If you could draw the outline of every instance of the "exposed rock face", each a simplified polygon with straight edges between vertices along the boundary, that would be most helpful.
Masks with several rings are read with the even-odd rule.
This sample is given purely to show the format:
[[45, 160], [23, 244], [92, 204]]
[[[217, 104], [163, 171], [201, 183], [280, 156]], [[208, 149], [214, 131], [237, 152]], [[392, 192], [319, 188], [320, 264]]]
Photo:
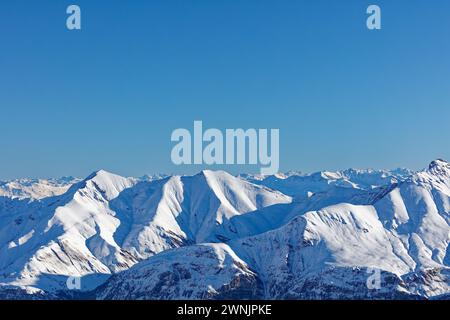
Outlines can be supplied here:
[[211, 244], [186, 247], [167, 252], [153, 257], [126, 272], [115, 275], [103, 286], [97, 289], [97, 298], [102, 299], [150, 299], [154, 300], [169, 299], [258, 299], [263, 297], [260, 281], [255, 273], [249, 269], [245, 262], [238, 258], [227, 245], [219, 244]]

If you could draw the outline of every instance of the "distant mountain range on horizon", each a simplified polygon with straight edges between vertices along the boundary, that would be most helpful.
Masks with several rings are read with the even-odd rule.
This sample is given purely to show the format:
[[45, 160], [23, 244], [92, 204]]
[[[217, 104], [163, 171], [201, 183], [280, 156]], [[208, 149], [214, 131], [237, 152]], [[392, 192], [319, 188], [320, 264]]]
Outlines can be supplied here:
[[[266, 176], [244, 174], [233, 176], [224, 171], [205, 170], [193, 176], [161, 175], [127, 178], [102, 170], [96, 171], [84, 179], [69, 177], [58, 179], [19, 179], [0, 182], [0, 298], [11, 299], [219, 299], [449, 299], [450, 292], [450, 162], [440, 159], [430, 162], [428, 168], [416, 172], [408, 169], [323, 171], [311, 174], [291, 173]], [[369, 288], [366, 283], [374, 270], [379, 270], [380, 284], [378, 289]], [[67, 280], [74, 277], [80, 279], [80, 290], [69, 290]]]
[[[339, 180], [343, 183], [354, 180], [358, 181], [358, 176], [372, 176], [379, 181], [373, 180], [374, 186], [385, 183], [385, 179], [403, 179], [417, 172], [406, 168], [397, 168], [392, 170], [368, 169], [351, 169], [332, 171], [327, 170], [308, 173], [304, 173], [300, 171], [290, 171], [266, 176], [258, 174], [241, 173], [234, 176], [253, 183], [258, 184], [269, 185], [275, 181], [284, 180], [308, 179], [320, 176], [327, 176], [332, 179]], [[67, 191], [70, 186], [83, 180], [82, 178], [71, 176], [65, 176], [57, 178], [30, 178], [0, 179], [0, 196], [4, 196], [14, 198], [37, 200], [52, 196], [59, 195]], [[174, 176], [175, 174], [158, 173], [154, 174], [148, 174], [138, 177], [127, 177], [138, 181], [151, 181], [163, 179], [170, 176]], [[96, 174], [98, 172], [109, 172], [106, 170], [101, 169], [93, 172], [88, 176]], [[214, 170], [218, 172], [224, 170]], [[212, 170], [203, 170], [207, 172]]]

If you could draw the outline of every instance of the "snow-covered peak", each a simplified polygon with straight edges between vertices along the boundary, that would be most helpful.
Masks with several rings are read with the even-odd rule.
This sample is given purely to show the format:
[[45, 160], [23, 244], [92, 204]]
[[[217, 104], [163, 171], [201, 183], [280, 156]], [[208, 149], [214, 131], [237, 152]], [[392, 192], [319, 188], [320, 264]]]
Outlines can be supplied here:
[[208, 170], [206, 169], [199, 172], [198, 175], [203, 176], [206, 178], [222, 177], [225, 178], [234, 178], [233, 176], [226, 172], [222, 170], [212, 171], [214, 170]]
[[96, 171], [95, 171], [88, 176], [85, 180], [100, 179], [111, 179], [118, 178], [116, 177], [122, 178], [122, 177], [118, 175], [107, 171], [103, 169], [101, 169]]
[[[299, 174], [271, 176], [261, 180], [243, 176], [236, 177], [226, 172], [206, 170], [192, 176], [170, 176], [164, 179], [142, 179], [126, 178], [101, 169], [72, 185], [69, 177], [65, 183], [71, 187], [63, 194], [36, 201], [24, 201], [0, 196], [0, 297], [2, 284], [35, 288], [51, 293], [66, 288], [67, 276], [83, 276], [83, 291], [96, 287], [111, 274], [116, 274], [105, 288], [111, 288], [98, 294], [100, 298], [132, 298], [136, 297], [163, 298], [229, 297], [230, 290], [241, 299], [243, 292], [254, 292], [248, 298], [316, 298], [371, 297], [366, 287], [366, 268], [380, 268], [388, 279], [378, 297], [385, 298], [397, 293], [399, 284], [406, 295], [434, 296], [450, 292], [445, 275], [449, 273], [450, 195], [449, 163], [440, 159], [431, 163], [428, 169], [411, 175], [409, 170], [367, 170], [323, 171], [308, 175]], [[417, 276], [426, 280], [424, 284], [416, 283]], [[21, 186], [32, 185], [36, 182], [24, 181]], [[307, 195], [294, 200], [290, 195]], [[120, 274], [141, 261], [136, 267]]]
[[425, 187], [430, 190], [433, 189], [437, 189], [443, 192], [448, 195], [450, 195], [450, 163], [444, 160], [438, 159], [431, 162], [428, 168], [415, 174], [409, 178], [406, 182], [416, 184], [414, 185]]
[[87, 187], [94, 187], [100, 191], [104, 195], [106, 199], [110, 200], [116, 198], [119, 194], [123, 190], [130, 187], [136, 183], [136, 179], [132, 178], [126, 178], [109, 172], [105, 170], [98, 170], [93, 173], [86, 178], [84, 182]]
[[450, 177], [450, 163], [446, 161], [441, 159], [438, 159], [431, 162], [428, 168], [428, 172], [434, 175], [436, 175]]

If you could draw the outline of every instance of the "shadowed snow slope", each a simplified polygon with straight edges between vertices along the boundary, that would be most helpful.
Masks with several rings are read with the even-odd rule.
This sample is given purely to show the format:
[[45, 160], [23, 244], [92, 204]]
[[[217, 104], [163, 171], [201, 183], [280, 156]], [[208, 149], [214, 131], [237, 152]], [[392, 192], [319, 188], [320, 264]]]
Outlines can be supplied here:
[[[449, 260], [448, 247], [450, 238], [449, 215], [449, 199], [450, 167], [448, 163], [443, 161], [434, 161], [428, 170], [415, 174], [405, 181], [393, 186], [390, 191], [374, 201], [373, 205], [358, 206], [347, 204], [339, 204], [305, 214], [296, 218], [280, 229], [238, 241], [231, 245], [244, 260], [255, 269], [259, 276], [265, 279], [269, 297], [300, 298], [342, 298], [343, 292], [352, 292], [352, 283], [344, 281], [343, 274], [348, 273], [348, 278], [360, 277], [360, 286], [365, 284], [368, 275], [360, 271], [355, 276], [353, 268], [376, 268], [393, 275], [389, 295], [395, 291], [428, 297], [448, 293], [450, 289], [448, 276]], [[330, 277], [335, 269], [341, 285], [334, 281], [333, 285], [322, 283], [322, 289], [307, 291], [308, 286], [323, 276]], [[414, 273], [418, 281], [409, 284], [410, 275]], [[370, 297], [368, 293], [361, 297]]]
[[[234, 177], [224, 172], [205, 171], [193, 176], [172, 176], [150, 181], [125, 178], [99, 170], [61, 195], [34, 201], [0, 196], [0, 283], [7, 285], [0, 289], [0, 295], [22, 297], [32, 290], [40, 290], [38, 298], [45, 294], [67, 298], [68, 292], [61, 293], [68, 276], [82, 276], [82, 290], [97, 289], [89, 294], [102, 299], [207, 299], [234, 298], [345, 299], [440, 298], [449, 294], [450, 182], [450, 163], [436, 159], [426, 170], [406, 176], [407, 170], [395, 171], [350, 170], [294, 178], [277, 176], [272, 179], [292, 180], [296, 183], [282, 184], [278, 188], [295, 196], [295, 201], [275, 189], [277, 184], [271, 184], [272, 189]], [[374, 291], [367, 285], [370, 277], [379, 270], [380, 287]]]
[[[240, 221], [242, 234], [251, 233], [250, 237], [236, 238], [227, 244], [252, 272], [256, 278], [252, 283], [257, 298], [283, 299], [417, 299], [443, 296], [449, 292], [449, 264], [447, 250], [449, 242], [448, 207], [448, 163], [442, 162], [436, 166], [433, 162], [428, 170], [415, 174], [405, 181], [376, 191], [364, 200], [373, 204], [359, 205], [341, 203], [299, 215], [276, 230], [257, 233], [268, 228], [276, 215], [297, 204], [280, 204], [261, 210], [250, 220], [253, 224], [245, 226], [244, 220]], [[128, 271], [98, 291], [101, 298], [119, 298], [123, 296], [113, 288], [135, 288], [129, 279], [141, 284], [136, 294], [142, 298], [154, 298], [154, 292], [146, 295], [146, 287], [154, 288], [152, 282], [147, 283], [147, 272], [154, 274], [157, 269], [152, 259]], [[165, 260], [164, 270], [174, 268], [191, 269], [191, 259], [182, 260], [188, 250], [197, 251], [192, 246], [180, 251], [176, 249], [170, 252], [175, 261]], [[209, 291], [204, 288], [208, 281], [195, 283], [177, 277], [177, 286], [195, 291], [197, 296], [205, 297]], [[368, 286], [371, 276], [379, 271], [380, 287], [374, 291]], [[182, 298], [187, 296], [183, 293], [177, 294], [172, 291], [169, 298]], [[230, 273], [235, 269], [224, 264]], [[238, 291], [239, 285], [233, 284]], [[252, 225], [258, 221], [259, 225]]]
[[32, 202], [27, 206], [14, 206], [14, 200], [3, 205], [0, 212], [2, 220], [0, 227], [0, 268], [3, 281], [26, 285], [34, 285], [49, 290], [60, 286], [58, 275], [80, 276], [92, 273], [108, 273], [130, 267], [137, 261], [114, 242], [113, 235], [120, 223], [107, 203], [125, 189], [130, 187], [134, 184], [134, 179], [128, 179], [102, 171], [98, 171], [81, 182], [74, 185], [63, 195]]
[[121, 230], [118, 234], [118, 240], [122, 247], [131, 252], [137, 257], [146, 258], [156, 253], [172, 248], [190, 244], [221, 240], [216, 237], [216, 230], [227, 228], [230, 219], [274, 204], [291, 202], [291, 198], [275, 191], [243, 181], [224, 172], [204, 171], [197, 175], [185, 177], [176, 176], [150, 183], [141, 183], [123, 193], [123, 194], [110, 204], [122, 218], [127, 231]]
[[[81, 182], [74, 185], [63, 195], [30, 202], [7, 198], [0, 202], [0, 282], [24, 286], [32, 286], [49, 291], [64, 289], [67, 276], [84, 276], [92, 274], [109, 274], [127, 269], [139, 261], [165, 250], [208, 240], [215, 239], [214, 230], [230, 218], [277, 203], [288, 203], [292, 199], [278, 192], [240, 180], [224, 172], [205, 171], [195, 176], [189, 177], [174, 176], [163, 180], [138, 182], [134, 179], [129, 179], [99, 170]], [[91, 288], [88, 283], [84, 288]]]

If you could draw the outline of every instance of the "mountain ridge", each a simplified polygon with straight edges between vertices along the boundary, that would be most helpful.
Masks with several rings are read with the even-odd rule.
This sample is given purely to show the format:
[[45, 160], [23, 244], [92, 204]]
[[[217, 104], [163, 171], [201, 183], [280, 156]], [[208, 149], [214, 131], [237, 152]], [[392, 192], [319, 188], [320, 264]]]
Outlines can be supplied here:
[[[223, 171], [204, 170], [193, 176], [165, 176], [160, 179], [125, 178], [103, 170], [96, 171], [83, 180], [76, 180], [63, 194], [31, 200], [10, 196], [0, 197], [0, 295], [15, 292], [19, 298], [31, 291], [31, 296], [69, 297], [74, 293], [67, 290], [66, 281], [69, 276], [81, 277], [83, 284], [82, 292], [106, 299], [137, 298], [158, 298], [158, 287], [144, 279], [151, 272], [165, 286], [177, 279], [177, 287], [185, 285], [194, 289], [160, 291], [160, 298], [214, 299], [230, 297], [299, 299], [352, 298], [350, 287], [360, 291], [354, 297], [428, 298], [448, 295], [450, 184], [450, 163], [440, 159], [430, 163], [427, 169], [405, 176], [408, 170], [393, 172], [349, 169], [340, 173], [324, 172], [303, 176], [293, 175], [268, 177], [267, 185], [263, 180], [253, 181], [250, 177], [235, 177]], [[385, 287], [376, 293], [365, 288], [366, 270], [379, 267]], [[217, 264], [223, 271], [210, 288], [200, 281], [190, 281], [214, 270]], [[116, 288], [124, 287], [133, 288], [128, 295]], [[221, 262], [224, 255], [229, 257], [230, 264]], [[185, 273], [185, 278], [173, 273], [181, 270]], [[193, 266], [199, 266], [200, 273], [196, 274]], [[288, 196], [279, 190], [291, 190]], [[286, 185], [287, 178], [296, 183]], [[138, 281], [128, 283], [127, 277]], [[318, 283], [319, 289], [310, 286]]]

